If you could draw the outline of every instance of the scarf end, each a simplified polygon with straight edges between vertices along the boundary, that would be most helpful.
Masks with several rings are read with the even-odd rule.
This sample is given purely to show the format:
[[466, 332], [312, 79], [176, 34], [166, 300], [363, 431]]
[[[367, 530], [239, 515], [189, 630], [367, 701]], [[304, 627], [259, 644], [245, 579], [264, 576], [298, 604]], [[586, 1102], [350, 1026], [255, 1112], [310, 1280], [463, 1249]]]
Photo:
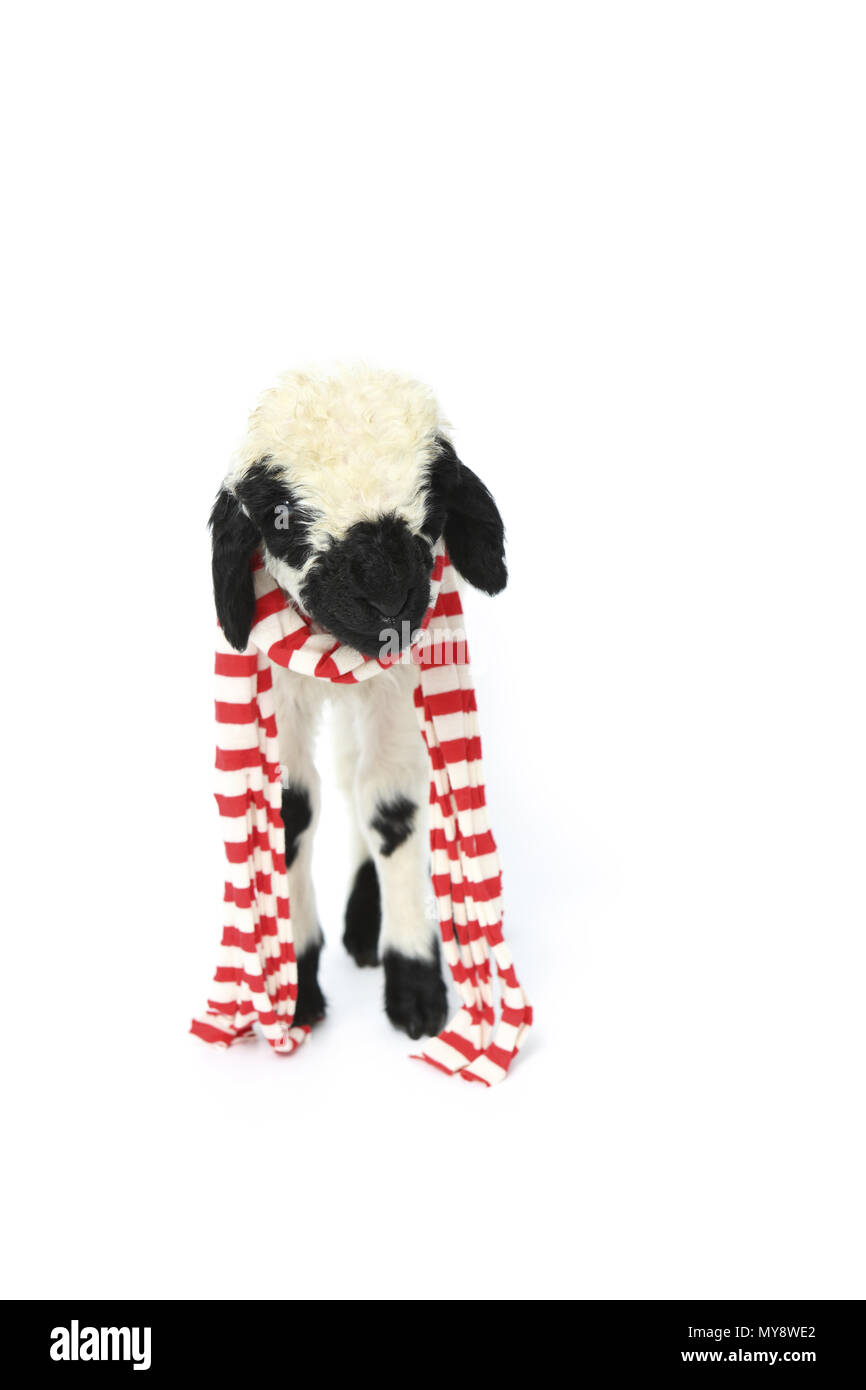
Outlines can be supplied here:
[[[225, 1017], [217, 1013], [193, 1017], [189, 1032], [207, 1044], [220, 1048], [227, 1048], [236, 1043], [253, 1040], [255, 1036], [252, 1022], [237, 1028]], [[272, 1049], [278, 1055], [290, 1055], [306, 1040], [311, 1030], [309, 1026], [288, 1026], [277, 1024], [263, 1025], [263, 1033]]]
[[217, 1047], [227, 1048], [237, 1042], [251, 1040], [254, 1035], [251, 1023], [236, 1029], [224, 1016], [216, 1013], [193, 1017], [189, 1032], [204, 1042]]
[[478, 1082], [488, 1087], [498, 1084], [504, 1080], [513, 1061], [524, 1043], [532, 1023], [532, 1008], [526, 1004], [521, 1011], [511, 1009], [507, 1011], [509, 1018], [501, 1021], [496, 1035], [497, 1041], [490, 1042], [483, 1048], [470, 1036], [477, 1028], [467, 1010], [461, 1010], [456, 1017], [438, 1036], [430, 1039], [420, 1053], [411, 1054], [412, 1060], [420, 1060], [449, 1075], [459, 1075], [462, 1080]]
[[279, 1036], [273, 1038], [264, 1032], [268, 1042], [277, 1055], [290, 1055], [304, 1042], [311, 1032], [311, 1027], [306, 1025], [283, 1028]]

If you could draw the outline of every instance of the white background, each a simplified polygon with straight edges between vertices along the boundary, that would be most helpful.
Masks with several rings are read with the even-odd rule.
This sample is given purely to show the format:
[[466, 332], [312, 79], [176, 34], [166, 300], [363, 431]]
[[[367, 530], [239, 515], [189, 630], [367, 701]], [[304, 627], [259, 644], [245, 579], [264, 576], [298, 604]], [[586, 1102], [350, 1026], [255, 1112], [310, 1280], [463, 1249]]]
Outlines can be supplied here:
[[[5, 679], [3, 1292], [13, 1296], [443, 1298], [863, 1296], [864, 569], [864, 35], [862, 6], [841, 4], [255, 3], [94, 4], [17, 6], [3, 41], [4, 509]], [[379, 977], [351, 968], [339, 943], [346, 874], [341, 809], [331, 795], [316, 852], [331, 1016], [296, 1057], [278, 1060], [261, 1044], [220, 1054], [185, 1033], [208, 991], [219, 933], [222, 854], [212, 790], [211, 611], [206, 511], [257, 394], [289, 365], [354, 356], [415, 372], [438, 391], [462, 456], [493, 489], [508, 525], [511, 583], [503, 597], [469, 601], [492, 817], [505, 864], [506, 928], [538, 1025], [506, 1084], [488, 1093], [418, 1066], [381, 1014]]]

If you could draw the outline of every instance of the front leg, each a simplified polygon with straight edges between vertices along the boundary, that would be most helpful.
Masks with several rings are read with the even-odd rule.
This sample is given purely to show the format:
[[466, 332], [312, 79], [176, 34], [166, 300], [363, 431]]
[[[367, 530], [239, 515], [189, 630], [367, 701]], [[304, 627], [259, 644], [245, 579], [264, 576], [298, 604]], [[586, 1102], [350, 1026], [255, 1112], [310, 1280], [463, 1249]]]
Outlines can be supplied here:
[[315, 682], [281, 668], [273, 668], [276, 717], [283, 788], [282, 805], [292, 930], [298, 973], [298, 991], [294, 1019], [296, 1025], [310, 1025], [324, 1016], [326, 1005], [318, 980], [318, 968], [323, 938], [318, 918], [311, 870], [313, 839], [320, 808], [320, 778], [313, 761], [313, 751], [321, 697]]
[[414, 1038], [439, 1032], [446, 1019], [447, 997], [441, 973], [437, 920], [427, 913], [429, 850], [427, 823], [429, 776], [427, 757], [412, 702], [416, 674], [412, 668], [394, 668], [387, 678], [369, 682], [360, 691], [358, 766], [355, 793], [358, 818], [378, 880], [381, 918], [379, 948], [384, 967], [386, 1013], [393, 1024]]

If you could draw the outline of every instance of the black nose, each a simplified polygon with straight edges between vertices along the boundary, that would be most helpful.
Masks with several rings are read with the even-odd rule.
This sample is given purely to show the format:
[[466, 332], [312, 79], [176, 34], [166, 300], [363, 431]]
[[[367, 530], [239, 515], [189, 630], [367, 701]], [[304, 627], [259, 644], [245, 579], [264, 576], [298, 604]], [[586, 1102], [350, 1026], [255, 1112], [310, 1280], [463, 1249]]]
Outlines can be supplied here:
[[366, 594], [367, 600], [376, 611], [385, 619], [399, 614], [405, 605], [408, 595], [408, 590], [405, 586], [395, 587]]

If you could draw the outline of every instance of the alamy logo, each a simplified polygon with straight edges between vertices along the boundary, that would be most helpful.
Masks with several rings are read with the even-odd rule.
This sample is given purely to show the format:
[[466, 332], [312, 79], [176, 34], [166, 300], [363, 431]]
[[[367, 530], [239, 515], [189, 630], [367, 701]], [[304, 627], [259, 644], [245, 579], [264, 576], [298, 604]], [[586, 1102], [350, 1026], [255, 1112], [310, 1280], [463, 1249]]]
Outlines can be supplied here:
[[148, 1370], [151, 1365], [151, 1327], [80, 1327], [78, 1320], [72, 1320], [70, 1327], [56, 1327], [52, 1330], [50, 1354], [54, 1361], [132, 1361], [134, 1370]]
[[442, 627], [412, 630], [409, 622], [404, 620], [399, 631], [395, 628], [384, 628], [378, 633], [380, 643], [379, 660], [388, 664], [423, 664], [429, 666], [468, 664], [468, 649], [464, 630]]

